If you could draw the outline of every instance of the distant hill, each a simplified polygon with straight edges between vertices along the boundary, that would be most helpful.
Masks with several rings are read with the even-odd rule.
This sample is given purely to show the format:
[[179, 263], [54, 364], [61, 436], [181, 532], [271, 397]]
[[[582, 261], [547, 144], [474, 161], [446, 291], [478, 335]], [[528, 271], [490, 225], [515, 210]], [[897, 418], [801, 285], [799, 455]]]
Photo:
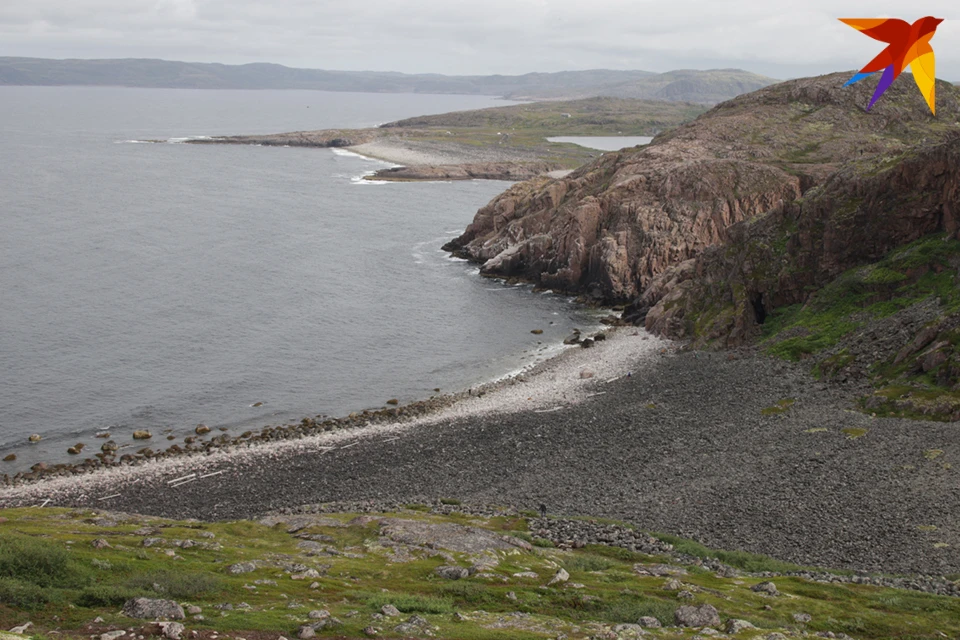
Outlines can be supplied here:
[[491, 95], [517, 99], [567, 99], [600, 96], [653, 99], [713, 104], [771, 84], [776, 80], [745, 71], [732, 69], [700, 71], [682, 70], [659, 74], [643, 71], [589, 70], [517, 75], [463, 76], [299, 69], [266, 63], [227, 65], [212, 63], [194, 63], [147, 59], [64, 60], [0, 57], [0, 85], [62, 85], [213, 89], [294, 89], [397, 93], [435, 93]]

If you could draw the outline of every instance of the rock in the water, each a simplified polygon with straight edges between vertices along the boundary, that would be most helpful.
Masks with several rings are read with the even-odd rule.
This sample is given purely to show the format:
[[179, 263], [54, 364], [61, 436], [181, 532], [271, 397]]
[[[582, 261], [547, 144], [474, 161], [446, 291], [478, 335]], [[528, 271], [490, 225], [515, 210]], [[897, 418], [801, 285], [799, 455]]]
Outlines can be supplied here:
[[726, 621], [725, 630], [727, 634], [735, 634], [748, 629], [755, 629], [756, 627], [751, 623], [747, 621], [739, 619], [730, 619]]
[[185, 618], [184, 612], [180, 605], [171, 600], [143, 598], [142, 597], [129, 600], [123, 606], [122, 613], [129, 617], [140, 619], [157, 619], [180, 620]]
[[589, 348], [593, 346], [594, 344], [594, 340], [590, 338], [586, 338], [579, 344], [583, 348]]
[[555, 584], [567, 582], [569, 579], [569, 573], [561, 567], [552, 579], [548, 583], [548, 587]]
[[147, 430], [137, 430], [133, 432], [133, 438], [137, 440], [143, 440], [152, 438], [152, 434]]
[[207, 425], [203, 424], [198, 424], [194, 431], [198, 435], [203, 435], [208, 433], [212, 430]]
[[780, 595], [774, 582], [766, 581], [757, 584], [750, 588], [755, 592], [772, 596], [776, 596]]
[[3, 460], [8, 462], [15, 461], [17, 458], [16, 454], [11, 453], [4, 457]]
[[535, 335], [539, 335], [543, 334], [543, 330], [541, 329], [533, 329], [535, 330], [531, 330], [531, 333]]
[[691, 605], [678, 607], [674, 614], [676, 625], [683, 627], [696, 627], [719, 626], [721, 622], [717, 611], [712, 605], [706, 604], [696, 606]]
[[227, 566], [226, 572], [232, 575], [238, 575], [256, 571], [256, 565], [252, 562], [242, 562]]
[[566, 345], [574, 345], [579, 343], [581, 339], [579, 331], [575, 331], [562, 342]]
[[441, 577], [452, 580], [457, 580], [469, 577], [469, 572], [466, 568], [455, 566], [440, 566], [435, 571], [436, 574]]
[[395, 406], [399, 404], [399, 400], [395, 398], [387, 400], [386, 404]]
[[637, 624], [642, 627], [651, 628], [661, 628], [662, 626], [661, 622], [657, 618], [650, 616], [646, 616], [639, 618]]
[[401, 615], [401, 613], [395, 606], [391, 604], [387, 604], [381, 608], [381, 612], [384, 616], [391, 617], [397, 617]]
[[38, 434], [32, 434], [28, 439], [29, 442], [34, 443], [38, 442], [43, 438]]
[[185, 628], [183, 624], [176, 622], [162, 622], [160, 625], [162, 631], [163, 637], [169, 640], [180, 640]]

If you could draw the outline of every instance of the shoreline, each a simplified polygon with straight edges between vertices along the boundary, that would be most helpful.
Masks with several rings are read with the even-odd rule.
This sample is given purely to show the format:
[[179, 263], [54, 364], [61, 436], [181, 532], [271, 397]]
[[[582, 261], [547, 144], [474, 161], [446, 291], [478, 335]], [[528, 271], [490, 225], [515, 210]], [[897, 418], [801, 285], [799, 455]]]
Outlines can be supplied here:
[[[469, 504], [497, 504], [536, 510], [541, 503], [558, 516], [613, 518], [641, 529], [681, 536], [721, 550], [756, 552], [800, 565], [869, 572], [947, 576], [960, 574], [960, 520], [960, 492], [952, 463], [960, 458], [960, 437], [950, 424], [870, 416], [853, 410], [853, 388], [816, 381], [803, 366], [741, 350], [733, 352], [692, 351], [627, 326], [591, 349], [571, 349], [522, 376], [465, 394], [435, 413], [384, 422], [362, 417], [351, 427], [298, 438], [295, 430], [273, 441], [0, 489], [0, 507], [40, 505], [106, 509], [163, 517], [217, 521], [247, 519], [313, 504], [392, 501], [401, 504], [453, 499]], [[580, 379], [579, 373], [585, 366], [596, 367], [594, 378]]]
[[[71, 484], [90, 480], [100, 475], [155, 469], [160, 473], [166, 464], [177, 468], [200, 456], [225, 455], [244, 453], [255, 456], [258, 450], [278, 445], [282, 450], [292, 443], [318, 438], [323, 441], [365, 436], [367, 431], [403, 429], [478, 413], [508, 413], [525, 407], [506, 389], [562, 367], [569, 361], [580, 363], [591, 360], [589, 355], [572, 355], [586, 350], [577, 345], [553, 344], [555, 350], [539, 360], [464, 389], [443, 393], [397, 406], [374, 409], [359, 409], [346, 415], [318, 420], [307, 418], [247, 431], [241, 436], [231, 436], [211, 429], [208, 440], [196, 437], [197, 447], [175, 444], [165, 451], [161, 450], [146, 457], [124, 459], [121, 455], [108, 464], [93, 464], [91, 460], [103, 460], [102, 454], [76, 461], [41, 463], [47, 468], [38, 474], [23, 470], [15, 475], [4, 474], [4, 482], [0, 484], [0, 505], [4, 504], [7, 497], [18, 490], [66, 479]], [[671, 344], [632, 326], [616, 327], [604, 326], [585, 338], [601, 333], [608, 337], [608, 345], [619, 344], [628, 329], [640, 333], [643, 342]], [[526, 408], [534, 408], [536, 403], [567, 396], [568, 392], [575, 398], [576, 385], [569, 379], [569, 388], [559, 384], [542, 387], [543, 395]], [[145, 440], [140, 450], [149, 447], [150, 441]], [[261, 440], [257, 434], [270, 434]], [[157, 436], [157, 444], [163, 441]]]

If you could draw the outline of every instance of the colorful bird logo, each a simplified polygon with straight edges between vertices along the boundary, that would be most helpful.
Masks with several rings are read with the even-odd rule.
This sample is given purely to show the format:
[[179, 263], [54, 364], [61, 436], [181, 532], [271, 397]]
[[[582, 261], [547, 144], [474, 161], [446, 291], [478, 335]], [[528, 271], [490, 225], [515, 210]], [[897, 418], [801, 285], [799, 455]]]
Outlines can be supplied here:
[[844, 86], [850, 85], [876, 72], [883, 70], [883, 74], [876, 90], [867, 108], [869, 110], [892, 83], [909, 65], [915, 81], [931, 111], [935, 116], [935, 55], [930, 43], [938, 25], [944, 20], [928, 16], [917, 20], [912, 25], [900, 19], [839, 19], [843, 22], [875, 39], [888, 44], [886, 48], [847, 82]]

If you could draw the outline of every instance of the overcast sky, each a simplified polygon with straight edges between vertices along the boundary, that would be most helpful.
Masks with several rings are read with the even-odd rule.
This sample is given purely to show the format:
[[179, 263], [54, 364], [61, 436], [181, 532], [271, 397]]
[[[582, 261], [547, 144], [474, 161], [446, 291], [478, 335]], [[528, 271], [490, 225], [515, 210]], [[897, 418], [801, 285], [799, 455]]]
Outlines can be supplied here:
[[927, 15], [945, 18], [932, 42], [937, 58], [937, 77], [960, 81], [960, 12], [956, 0], [923, 2], [817, 0], [697, 1], [685, 0], [215, 0], [0, 0], [0, 56], [103, 58], [142, 57], [232, 64], [263, 61], [308, 68], [473, 74], [519, 74], [528, 72], [599, 68], [663, 71], [680, 68], [737, 67], [783, 79], [862, 67], [884, 46], [837, 21], [838, 17], [899, 17], [909, 21]]

